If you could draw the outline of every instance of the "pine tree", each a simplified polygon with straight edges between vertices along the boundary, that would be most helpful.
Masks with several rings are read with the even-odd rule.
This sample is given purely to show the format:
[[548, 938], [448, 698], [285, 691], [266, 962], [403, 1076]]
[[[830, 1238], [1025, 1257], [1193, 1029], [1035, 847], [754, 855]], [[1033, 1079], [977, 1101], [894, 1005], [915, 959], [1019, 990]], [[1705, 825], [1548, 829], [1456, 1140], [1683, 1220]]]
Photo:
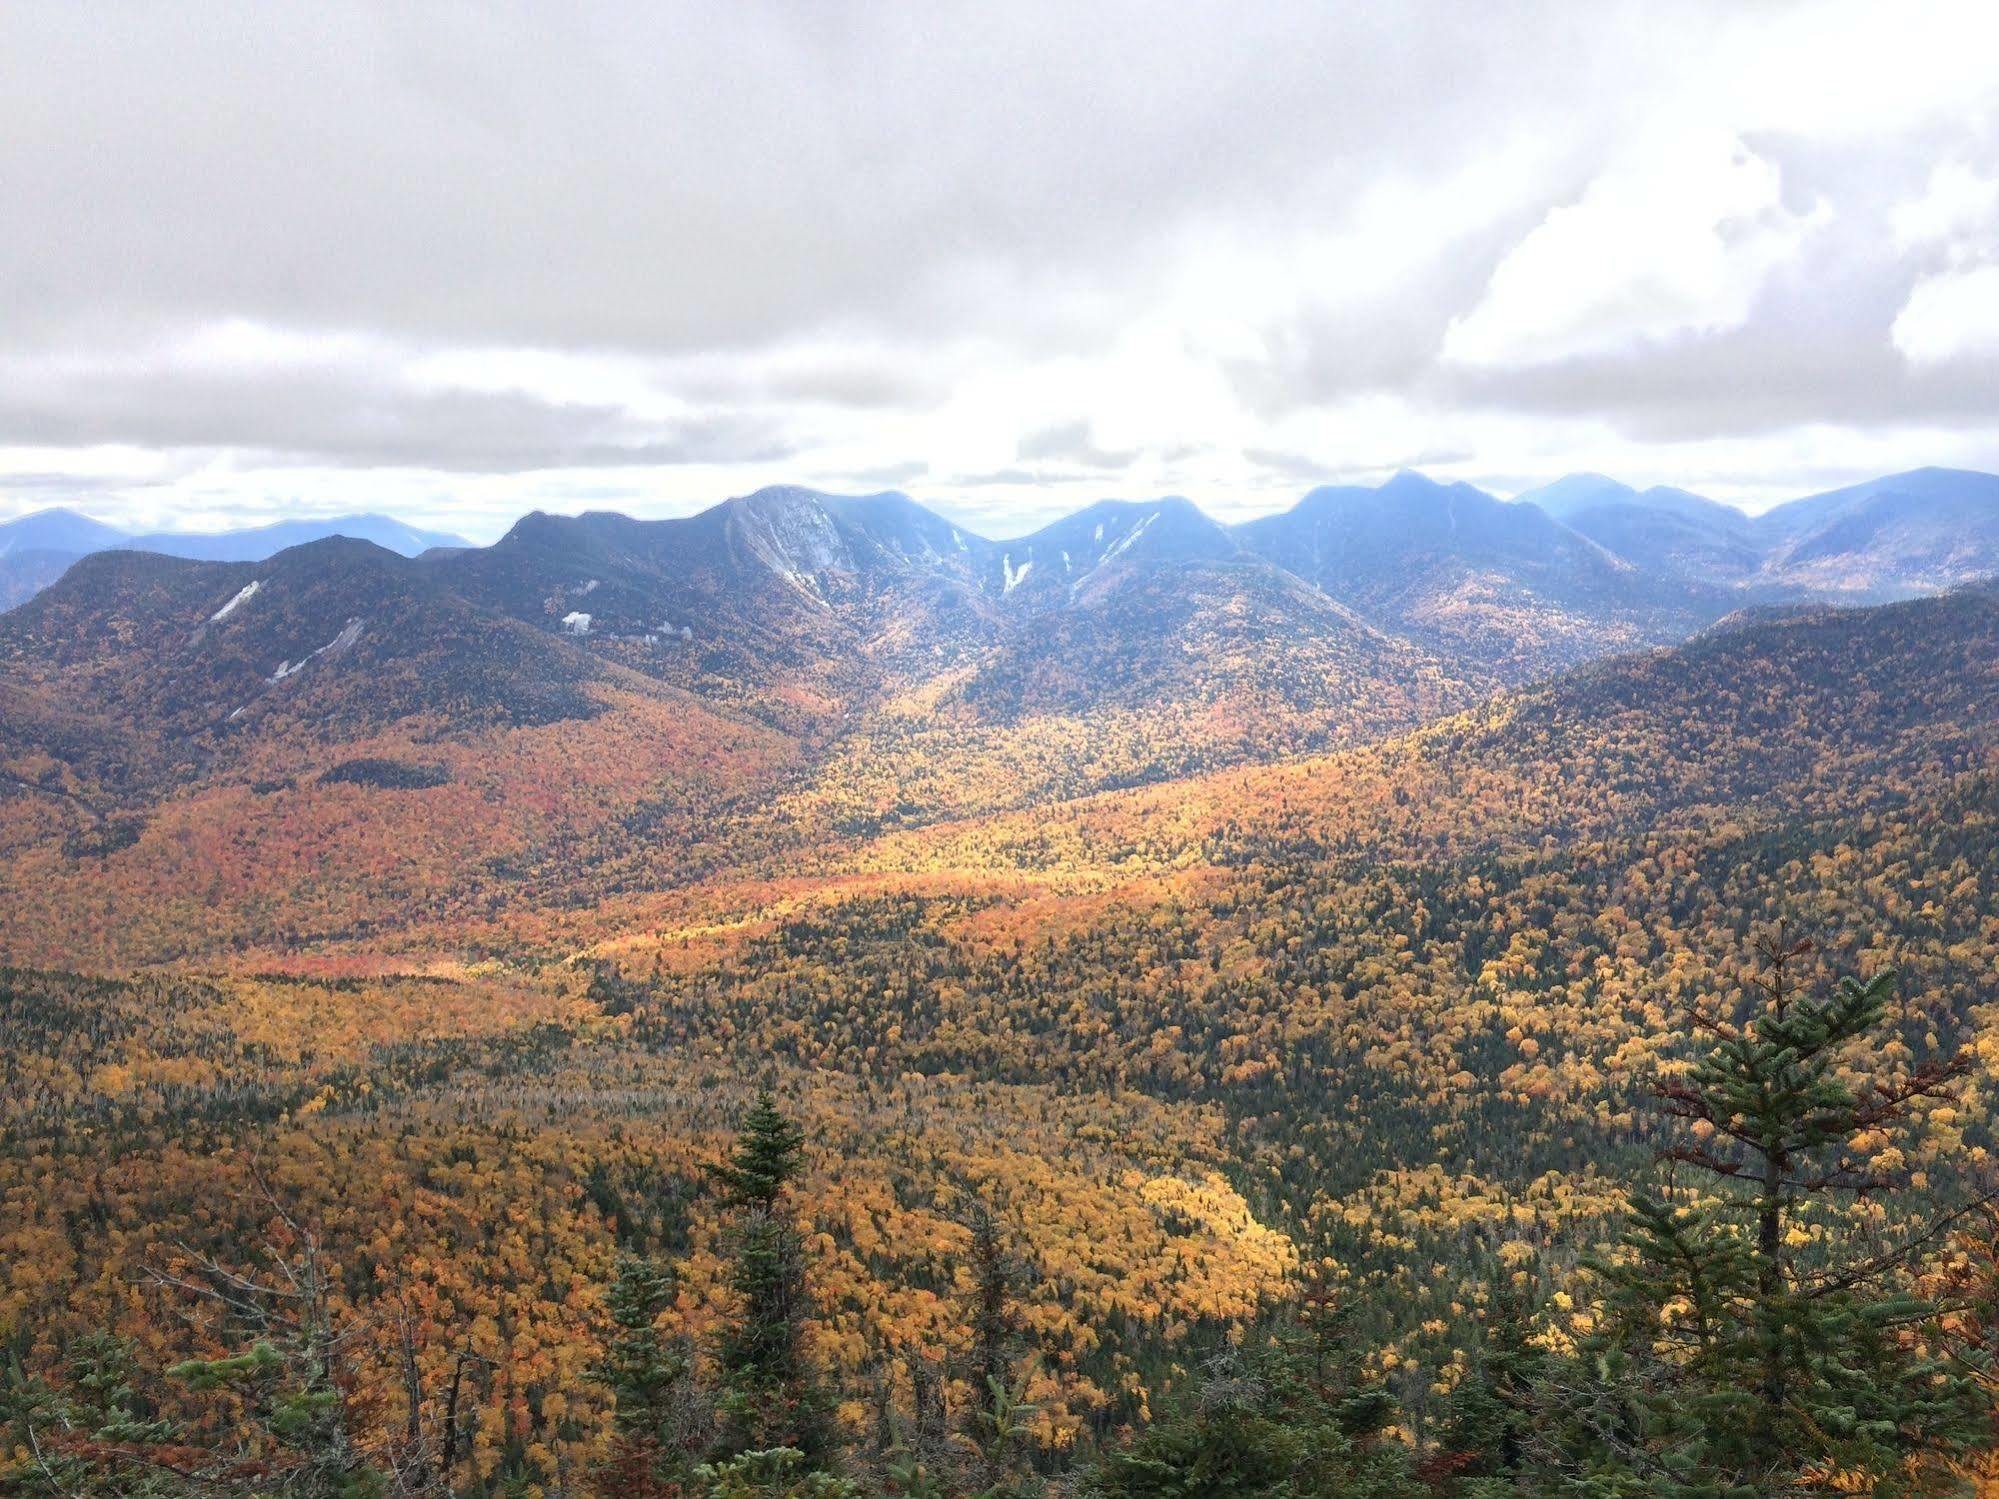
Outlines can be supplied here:
[[[1917, 1337], [1936, 1311], [1906, 1290], [1920, 1248], [1932, 1235], [1919, 1225], [1888, 1251], [1858, 1249], [1841, 1240], [1836, 1216], [1814, 1208], [1829, 1193], [1884, 1193], [1897, 1183], [1857, 1161], [1856, 1136], [1908, 1120], [1916, 1100], [1947, 1098], [1968, 1064], [1961, 1058], [1938, 1060], [1855, 1087], [1843, 1067], [1880, 1065], [1859, 1046], [1884, 1020], [1893, 978], [1843, 979], [1821, 1000], [1799, 996], [1789, 970], [1810, 947], [1780, 934], [1758, 946], [1765, 967], [1755, 1012], [1738, 1025], [1707, 1007], [1696, 1008], [1695, 1024], [1718, 1039], [1708, 1056], [1658, 1089], [1667, 1113], [1691, 1128], [1661, 1154], [1710, 1178], [1713, 1198], [1633, 1196], [1620, 1259], [1595, 1266], [1606, 1286], [1607, 1333], [1586, 1352], [1594, 1368], [1569, 1377], [1569, 1459], [1593, 1467], [1601, 1484], [1697, 1495], [1777, 1491], [1814, 1473], [1914, 1483], [1925, 1460], [1951, 1456], [1979, 1436], [1989, 1416], [1974, 1379], [1925, 1352]], [[1801, 1262], [1806, 1210], [1825, 1242]]]
[[709, 1169], [724, 1186], [727, 1205], [772, 1213], [784, 1188], [796, 1177], [804, 1142], [803, 1131], [781, 1113], [771, 1092], [764, 1088], [742, 1120], [729, 1162]]
[[674, 1277], [669, 1270], [646, 1256], [626, 1255], [619, 1258], [616, 1278], [606, 1297], [616, 1331], [600, 1360], [592, 1367], [592, 1377], [611, 1391], [615, 1400], [614, 1423], [618, 1436], [606, 1473], [614, 1475], [623, 1492], [638, 1492], [632, 1486], [643, 1478], [658, 1481], [671, 1464], [678, 1437], [675, 1400], [688, 1372], [688, 1360], [679, 1350], [668, 1346], [655, 1324], [673, 1300]]
[[655, 1324], [673, 1301], [674, 1276], [670, 1270], [647, 1257], [626, 1254], [618, 1259], [616, 1278], [607, 1295], [607, 1306], [617, 1331], [591, 1375], [613, 1392], [616, 1403], [614, 1421], [619, 1431], [666, 1440], [673, 1396], [687, 1369], [686, 1357], [668, 1346]]
[[803, 1143], [803, 1133], [779, 1112], [769, 1092], [763, 1092], [744, 1119], [728, 1165], [714, 1168], [738, 1214], [731, 1238], [729, 1282], [736, 1304], [735, 1317], [724, 1329], [717, 1344], [723, 1455], [781, 1448], [798, 1449], [811, 1463], [821, 1460], [833, 1442], [825, 1396], [806, 1345], [806, 1323], [811, 1307], [799, 1237], [782, 1204], [783, 1191], [795, 1179]]
[[705, 1499], [862, 1499], [861, 1491], [850, 1482], [815, 1468], [800, 1450], [788, 1446], [742, 1453], [730, 1459], [698, 1468], [695, 1475]]
[[1401, 1444], [1381, 1439], [1396, 1410], [1393, 1398], [1365, 1369], [1365, 1350], [1354, 1336], [1350, 1308], [1333, 1289], [1314, 1277], [1289, 1322], [1253, 1352], [1229, 1349], [1217, 1358], [1192, 1406], [1151, 1426], [1128, 1447], [1108, 1457], [1091, 1475], [1086, 1492], [1108, 1499], [1268, 1499], [1414, 1499], [1424, 1493]]
[[172, 1475], [148, 1466], [149, 1451], [174, 1438], [175, 1424], [152, 1413], [138, 1392], [139, 1371], [131, 1342], [101, 1328], [82, 1333], [67, 1350], [64, 1384], [59, 1388], [25, 1373], [16, 1357], [10, 1356], [0, 1374], [0, 1430], [10, 1438], [0, 1450], [0, 1491], [30, 1495], [58, 1495], [73, 1499], [88, 1495], [150, 1496], [169, 1492]]
[[970, 1375], [974, 1393], [970, 1429], [960, 1437], [973, 1451], [983, 1493], [998, 1496], [1014, 1488], [1020, 1446], [1032, 1408], [1026, 1404], [1026, 1381], [1015, 1381], [1014, 1364], [1021, 1323], [1017, 1289], [1023, 1270], [1007, 1249], [998, 1217], [983, 1202], [970, 1209], [972, 1292], [970, 1311]]
[[317, 1235], [285, 1217], [293, 1248], [268, 1250], [274, 1273], [265, 1281], [239, 1274], [211, 1259], [196, 1260], [190, 1277], [153, 1271], [157, 1283], [211, 1299], [247, 1325], [254, 1335], [250, 1346], [231, 1356], [186, 1360], [166, 1372], [195, 1392], [229, 1391], [246, 1400], [262, 1429], [283, 1455], [273, 1465], [282, 1479], [255, 1492], [285, 1487], [323, 1499], [361, 1499], [383, 1492], [384, 1477], [358, 1438], [345, 1387], [359, 1325], [338, 1328], [333, 1309], [334, 1266], [325, 1257]]

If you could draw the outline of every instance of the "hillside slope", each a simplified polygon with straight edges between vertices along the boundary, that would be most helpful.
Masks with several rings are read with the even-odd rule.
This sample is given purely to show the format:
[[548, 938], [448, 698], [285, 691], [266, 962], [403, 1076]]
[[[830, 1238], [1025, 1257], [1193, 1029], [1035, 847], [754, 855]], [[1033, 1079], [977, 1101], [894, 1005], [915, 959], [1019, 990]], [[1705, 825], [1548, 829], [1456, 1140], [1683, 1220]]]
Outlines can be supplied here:
[[1328, 488], [1312, 491], [1291, 510], [1242, 525], [1237, 531], [1247, 549], [1307, 580], [1379, 627], [1402, 634], [1433, 651], [1520, 682], [1611, 651], [1680, 639], [1732, 607], [1722, 594], [1649, 573], [1534, 507], [1508, 504], [1465, 484], [1441, 485], [1415, 474], [1401, 474], [1378, 489]]
[[0, 625], [0, 948], [75, 963], [116, 953], [139, 959], [218, 949], [252, 933], [293, 944], [322, 932], [365, 930], [447, 904], [502, 857], [647, 800], [690, 825], [704, 807], [779, 775], [796, 755], [791, 741], [538, 630], [480, 609], [439, 586], [426, 568], [366, 543], [333, 538], [256, 563], [199, 563], [128, 551], [94, 554]]
[[[690, 743], [694, 701], [550, 637], [594, 669], [595, 717], [399, 741], [452, 776], [425, 788], [352, 778], [305, 749], [292, 791], [213, 786], [158, 809], [133, 843], [52, 857], [35, 841], [2, 865], [0, 952], [93, 964], [180, 960], [133, 983], [0, 970], [0, 1125], [0, 1235], [0, 1302], [51, 1327], [146, 1331], [146, 1307], [106, 1293], [180, 1245], [236, 1253], [265, 1227], [263, 1180], [358, 1273], [348, 1294], [386, 1330], [410, 1285], [482, 1325], [496, 1374], [565, 1398], [523, 1405], [514, 1430], [585, 1467], [606, 1412], [583, 1371], [601, 1348], [601, 1316], [575, 1287], [608, 1278], [619, 1248], [682, 1254], [691, 1308], [707, 1305], [721, 1277], [713, 1213], [688, 1210], [753, 1086], [770, 1084], [808, 1131], [803, 1191], [824, 1360], [849, 1389], [882, 1377], [885, 1350], [949, 1345], [956, 1302], [942, 1294], [968, 1185], [1005, 1218], [1045, 1369], [1034, 1390], [1047, 1451], [1108, 1434], [1181, 1386], [1196, 1354], [1267, 1311], [1307, 1254], [1327, 1261], [1418, 1417], [1440, 1419], [1452, 1376], [1481, 1347], [1481, 1299], [1497, 1281], [1592, 1252], [1657, 1145], [1647, 1087], [1688, 1054], [1687, 1006], [1733, 1004], [1745, 989], [1747, 941], [1780, 919], [1816, 941], [1798, 979], [1893, 966], [1902, 974], [1878, 1081], [1967, 1046], [1980, 1068], [1925, 1150], [1869, 1139], [1870, 1167], [1913, 1174], [1948, 1201], [1956, 1160], [1990, 1158], [1999, 931], [1999, 596], [1975, 590], [1888, 607], [1744, 619], [1685, 646], [1624, 656], [1382, 743], [1022, 810], [778, 848], [739, 843], [734, 866], [694, 858], [740, 803], [682, 782], [679, 822], [664, 817], [663, 766], [747, 768], [771, 731]], [[213, 617], [222, 576], [199, 573], [200, 605], [168, 575], [137, 591], [118, 628]], [[534, 848], [492, 837], [496, 806], [541, 826]], [[8, 836], [23, 831], [27, 798], [0, 803]], [[596, 857], [651, 844], [652, 866]], [[61, 633], [87, 670], [91, 630]]]

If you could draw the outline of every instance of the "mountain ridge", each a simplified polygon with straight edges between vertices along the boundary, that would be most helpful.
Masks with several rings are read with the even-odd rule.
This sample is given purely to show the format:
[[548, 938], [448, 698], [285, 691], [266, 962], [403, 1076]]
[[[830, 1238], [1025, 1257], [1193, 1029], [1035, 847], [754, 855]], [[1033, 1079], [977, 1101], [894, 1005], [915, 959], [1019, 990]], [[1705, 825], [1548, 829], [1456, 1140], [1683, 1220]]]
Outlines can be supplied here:
[[[724, 500], [688, 516], [646, 521], [608, 510], [569, 516], [530, 510], [492, 546], [520, 548], [530, 536], [609, 529], [658, 563], [670, 536], [735, 549], [734, 569], [752, 561], [809, 593], [832, 571], [865, 578], [888, 567], [935, 570], [1021, 605], [1057, 601], [1106, 563], [1226, 558], [1248, 549], [1326, 587], [1328, 548], [1338, 557], [1398, 543], [1405, 553], [1447, 551], [1466, 542], [1489, 550], [1511, 528], [1511, 561], [1535, 552], [1520, 514], [1535, 510], [1560, 528], [1537, 541], [1544, 554], [1576, 537], [1650, 582], [1885, 597], [1937, 590], [1999, 569], [1999, 476], [1931, 466], [1788, 501], [1756, 516], [1685, 490], [1660, 485], [1641, 491], [1602, 474], [1576, 473], [1503, 500], [1464, 482], [1440, 482], [1404, 469], [1377, 485], [1315, 486], [1283, 510], [1235, 523], [1217, 521], [1185, 496], [1099, 501], [1024, 535], [995, 541], [895, 490], [848, 496], [785, 483]], [[131, 532], [55, 507], [0, 523], [0, 605], [16, 604], [46, 583], [61, 558], [118, 546], [212, 560], [254, 560], [323, 534], [357, 535], [412, 557], [431, 550], [491, 551], [372, 512], [218, 532]], [[1311, 531], [1310, 545], [1285, 533]]]
[[345, 536], [368, 541], [410, 557], [439, 548], [459, 549], [470, 545], [460, 536], [416, 527], [378, 512], [355, 513], [318, 520], [285, 520], [258, 526], [207, 532], [135, 532], [106, 523], [64, 507], [51, 507], [0, 522], [0, 613], [19, 605], [56, 580], [80, 557], [110, 550], [129, 550], [208, 561], [258, 561], [294, 546], [331, 536]]
[[[370, 577], [380, 616], [435, 621], [442, 641], [461, 639], [464, 619], [507, 620], [610, 672], [627, 671], [830, 754], [837, 743], [877, 743], [873, 719], [933, 712], [1002, 765], [1034, 766], [1027, 795], [1113, 785], [1253, 758], [1260, 743], [1288, 752], [1406, 728], [1433, 713], [1621, 651], [1674, 644], [1752, 612], [1941, 590], [1999, 554], [1974, 523], [1999, 514], [1999, 478], [1921, 469], [1800, 501], [1760, 525], [1680, 490], [1636, 490], [1596, 474], [1560, 482], [1552, 502], [1570, 517], [1406, 470], [1377, 486], [1320, 485], [1277, 514], [1224, 525], [1185, 497], [1100, 501], [1023, 537], [994, 542], [898, 491], [837, 495], [794, 485], [769, 486], [684, 517], [644, 521], [612, 511], [526, 514], [493, 546], [380, 553]], [[91, 589], [114, 577], [167, 589], [194, 575], [136, 564], [84, 568], [54, 586], [46, 606], [0, 616], [0, 653], [29, 675], [69, 669], [63, 651], [95, 652], [139, 677], [129, 701], [173, 703], [191, 690], [182, 662], [135, 648], [150, 624], [111, 613], [64, 641], [39, 627], [52, 611], [92, 620]], [[1120, 747], [1079, 782], [1017, 736], [1113, 732]], [[176, 601], [188, 633], [256, 578], [237, 562], [188, 562], [224, 571], [184, 585], [216, 596]], [[352, 572], [350, 548], [312, 544], [277, 554], [332, 594]], [[320, 658], [346, 622], [325, 618], [259, 668], [265, 677]], [[102, 538], [86, 517], [46, 511], [12, 533], [29, 541]], [[984, 804], [978, 791], [958, 786], [918, 817]], [[437, 538], [390, 522], [406, 551]], [[241, 605], [246, 620], [277, 607], [269, 595]], [[1950, 546], [1937, 539], [1951, 523], [1972, 530]], [[219, 638], [242, 630], [241, 619], [212, 627]], [[53, 571], [38, 549], [16, 555]], [[907, 797], [884, 802], [906, 819]]]

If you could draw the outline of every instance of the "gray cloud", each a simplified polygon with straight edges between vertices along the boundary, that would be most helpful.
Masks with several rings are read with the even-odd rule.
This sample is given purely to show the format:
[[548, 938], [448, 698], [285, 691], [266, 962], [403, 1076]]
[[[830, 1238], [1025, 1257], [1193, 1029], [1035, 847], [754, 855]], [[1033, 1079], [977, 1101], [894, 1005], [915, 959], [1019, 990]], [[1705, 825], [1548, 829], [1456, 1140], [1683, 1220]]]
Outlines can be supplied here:
[[[0, 242], [0, 280], [27, 333], [62, 339], [79, 317], [101, 326], [194, 316], [250, 316], [314, 326], [375, 327], [458, 340], [683, 351], [749, 343], [854, 318], [963, 329], [968, 286], [995, 291], [981, 323], [1033, 322], [1047, 312], [1005, 298], [1063, 284], [1106, 255], [1129, 261], [1174, 224], [1328, 204], [1390, 163], [1445, 154], [1479, 111], [1511, 99], [1595, 93], [1582, 54], [1635, 56], [1610, 25], [1579, 27], [1551, 4], [1473, 20], [1446, 3], [1375, 17], [1304, 6], [1189, 5], [1168, 25], [1142, 4], [977, 6], [586, 5], [556, 14], [529, 4], [300, 5], [242, 2], [12, 9], [0, 79], [0, 129], [10, 205], [37, 233]], [[1455, 35], [1455, 46], [1410, 47], [1426, 23]]]
[[955, 476], [954, 485], [973, 489], [996, 487], [1018, 487], [1037, 488], [1060, 482], [1065, 476], [1047, 471], [1015, 466], [1009, 466], [1001, 469]]
[[[208, 452], [237, 461], [437, 471], [428, 518], [449, 521], [457, 477], [697, 467], [716, 494], [796, 472], [937, 485], [947, 503], [1018, 489], [1020, 515], [1114, 472], [1230, 493], [1360, 471], [1385, 452], [1538, 477], [1556, 432], [1611, 433], [1589, 462], [1669, 470], [1676, 450], [1831, 423], [1856, 440], [1907, 428], [1909, 463], [1937, 433], [1999, 465], [1999, 359], [1913, 366], [1889, 335], [1919, 276], [1999, 254], [1999, 220], [1912, 243], [1894, 227], [1940, 162], [1999, 178], [1999, 83], [1977, 81], [1978, 7], [1922, 0], [1886, 19], [1858, 5], [1744, 7], [1719, 1], [1374, 6], [1100, 3], [670, 3], [332, 0], [139, 0], [119, 7], [9, 6], [0, 64], [0, 197], [16, 230], [0, 237], [0, 445], [43, 451], [126, 444], [158, 455], [161, 476]], [[1678, 262], [1683, 224], [1661, 222], [1656, 245], [1613, 243], [1593, 264], [1633, 262], [1630, 285], [1597, 288], [1600, 322], [1549, 357], [1449, 358], [1446, 343], [1495, 299], [1524, 245], [1639, 163], [1719, 134], [1771, 169], [1776, 200], [1743, 208], [1720, 196], [1715, 280], [1666, 287], [1666, 314], [1634, 314]], [[223, 323], [353, 338], [362, 347], [242, 368], [174, 353]], [[571, 370], [457, 388], [411, 376], [432, 357], [616, 359], [612, 377]], [[1732, 282], [1729, 255], [1775, 223], [1777, 248]], [[611, 492], [685, 508], [671, 475]], [[1760, 484], [1793, 448], [1730, 458]], [[218, 505], [231, 480], [210, 474], [189, 500]], [[1489, 326], [1538, 332], [1516, 304]], [[1664, 334], [1677, 295], [1694, 309]]]
[[850, 470], [842, 476], [846, 483], [863, 488], [892, 488], [907, 484], [926, 475], [929, 471], [928, 465], [921, 462], [904, 462], [873, 468]]
[[[1770, 277], [1741, 326], [1708, 335], [1642, 343], [1616, 352], [1512, 369], [1466, 371], [1431, 365], [1413, 375], [1410, 384], [1439, 406], [1472, 405], [1538, 415], [1593, 414], [1637, 439], [1668, 442], [1763, 433], [1811, 423], [1860, 427], [1899, 423], [1989, 427], [1999, 398], [1999, 357], [1949, 367], [1915, 368], [1892, 346], [1890, 329], [1919, 277], [1963, 254], [1963, 245], [1897, 246], [1892, 228], [1896, 208], [1921, 194], [1929, 168], [1957, 153], [1999, 175], [1999, 151], [1990, 132], [1972, 122], [1948, 132], [1926, 131], [1908, 140], [1821, 143], [1793, 138], [1757, 139], [1749, 143], [1782, 169], [1786, 199], [1795, 211], [1822, 204], [1831, 221]], [[1987, 226], [1988, 243], [1999, 250], [1999, 219]]]
[[1325, 464], [1304, 454], [1251, 446], [1244, 450], [1244, 456], [1266, 474], [1282, 481], [1310, 485], [1320, 482], [1325, 478]]
[[1091, 423], [1084, 419], [1043, 429], [1023, 437], [1017, 445], [1016, 456], [1023, 461], [1054, 461], [1096, 470], [1116, 470], [1128, 465], [1136, 455], [1136, 450], [1112, 450], [1099, 445], [1094, 439]]
[[135, 481], [128, 476], [110, 473], [17, 471], [0, 470], [0, 493], [26, 497], [45, 495], [68, 497], [114, 488], [143, 487], [146, 481]]
[[103, 371], [0, 381], [0, 442], [72, 446], [126, 444], [171, 450], [231, 448], [336, 466], [411, 466], [462, 472], [510, 472], [551, 468], [769, 461], [789, 456], [791, 447], [762, 419], [721, 411], [674, 423], [641, 423], [615, 405], [556, 404], [514, 391], [414, 390], [336, 369], [332, 371], [238, 372], [117, 373]]
[[1260, 448], [1247, 448], [1242, 455], [1273, 480], [1309, 488], [1321, 485], [1377, 482], [1386, 476], [1405, 469], [1419, 470], [1467, 463], [1477, 456], [1471, 450], [1458, 448], [1425, 448], [1397, 454], [1355, 454], [1352, 459], [1332, 466], [1303, 454]]

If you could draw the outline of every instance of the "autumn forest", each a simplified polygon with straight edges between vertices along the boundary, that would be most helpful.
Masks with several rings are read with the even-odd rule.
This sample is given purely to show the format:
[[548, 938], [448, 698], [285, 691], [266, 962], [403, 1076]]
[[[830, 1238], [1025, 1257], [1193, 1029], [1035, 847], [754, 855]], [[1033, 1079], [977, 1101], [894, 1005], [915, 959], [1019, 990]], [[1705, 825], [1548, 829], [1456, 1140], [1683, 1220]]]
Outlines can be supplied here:
[[1539, 510], [1409, 476], [1308, 513], [1310, 544], [1164, 505], [1086, 512], [1032, 552], [970, 537], [908, 500], [766, 492], [679, 523], [529, 516], [497, 546], [404, 556], [335, 537], [246, 563], [103, 551], [0, 619], [0, 1491], [49, 1496], [1434, 1496], [1951, 1492], [1999, 1484], [1999, 592], [1963, 578], [1722, 579], [1641, 571]]

